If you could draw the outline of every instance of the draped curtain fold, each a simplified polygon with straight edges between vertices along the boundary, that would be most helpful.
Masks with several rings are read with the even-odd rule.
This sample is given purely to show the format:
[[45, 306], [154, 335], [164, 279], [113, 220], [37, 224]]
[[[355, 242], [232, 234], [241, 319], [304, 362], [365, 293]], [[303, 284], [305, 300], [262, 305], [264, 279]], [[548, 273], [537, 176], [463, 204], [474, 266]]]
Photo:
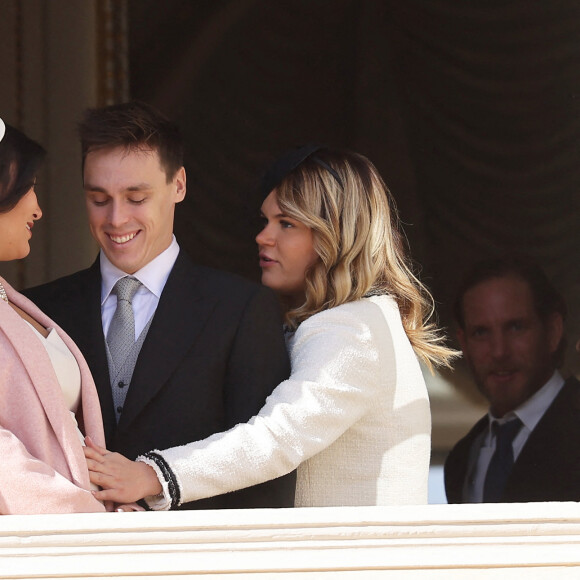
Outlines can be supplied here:
[[[373, 159], [396, 197], [414, 256], [422, 266], [422, 276], [435, 293], [442, 322], [450, 326], [450, 303], [464, 264], [493, 252], [526, 251], [539, 259], [568, 300], [570, 343], [580, 336], [580, 286], [578, 209], [580, 198], [580, 4], [575, 0], [476, 0], [467, 3], [454, 0], [332, 0], [277, 2], [254, 0], [190, 2], [183, 0], [166, 0], [162, 6], [152, 0], [129, 0], [131, 96], [152, 102], [170, 114], [184, 129], [188, 151], [189, 193], [178, 214], [177, 231], [181, 242], [198, 260], [257, 278], [253, 237], [257, 225], [249, 216], [256, 215], [259, 202], [250, 192], [262, 168], [273, 154], [297, 143], [312, 140], [359, 150]], [[578, 369], [577, 357], [569, 353], [569, 367]]]
[[579, 235], [578, 214], [580, 190], [580, 5], [575, 2], [531, 2], [527, 1], [459, 3], [446, 0], [425, 2], [413, 1], [393, 4], [392, 14], [397, 67], [402, 86], [418, 193], [427, 218], [425, 234], [432, 250], [428, 259], [430, 272], [436, 273], [435, 290], [447, 302], [461, 269], [456, 266], [491, 253], [511, 251], [526, 252], [536, 256], [566, 295], [576, 318], [571, 321], [578, 332]]

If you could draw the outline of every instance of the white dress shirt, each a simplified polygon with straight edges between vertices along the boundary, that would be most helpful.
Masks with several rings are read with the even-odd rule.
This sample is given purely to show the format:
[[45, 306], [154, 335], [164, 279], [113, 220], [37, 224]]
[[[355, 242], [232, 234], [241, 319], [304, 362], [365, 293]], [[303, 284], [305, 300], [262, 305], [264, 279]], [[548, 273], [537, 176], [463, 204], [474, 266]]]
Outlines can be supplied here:
[[483, 488], [488, 468], [496, 446], [496, 439], [492, 429], [492, 423], [496, 422], [501, 425], [517, 417], [522, 422], [522, 426], [512, 443], [514, 460], [516, 461], [529, 436], [560, 391], [564, 384], [564, 377], [556, 370], [549, 381], [531, 397], [524, 402], [521, 406], [497, 420], [489, 410], [488, 414], [488, 426], [473, 442], [470, 462], [469, 475], [466, 479], [464, 490], [464, 498], [467, 503], [481, 503], [483, 499]]
[[[179, 253], [180, 249], [174, 235], [169, 247], [146, 265], [132, 275], [142, 283], [135, 295], [132, 302], [135, 321], [135, 339], [137, 339], [150, 319], [154, 314], [158, 305], [162, 292]], [[101, 307], [103, 330], [105, 337], [117, 306], [117, 297], [112, 291], [117, 281], [128, 274], [113, 265], [101, 249], [100, 256], [100, 264], [102, 280], [101, 295]]]

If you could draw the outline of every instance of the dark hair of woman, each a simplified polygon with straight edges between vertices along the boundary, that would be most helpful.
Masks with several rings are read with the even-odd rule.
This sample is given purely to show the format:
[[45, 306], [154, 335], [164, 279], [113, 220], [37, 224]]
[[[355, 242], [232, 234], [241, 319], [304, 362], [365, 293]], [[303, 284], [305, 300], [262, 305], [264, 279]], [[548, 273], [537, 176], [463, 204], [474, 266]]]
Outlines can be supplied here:
[[34, 186], [37, 172], [44, 158], [46, 153], [43, 147], [10, 125], [6, 124], [4, 137], [0, 141], [0, 213], [5, 213], [13, 209], [24, 195]]

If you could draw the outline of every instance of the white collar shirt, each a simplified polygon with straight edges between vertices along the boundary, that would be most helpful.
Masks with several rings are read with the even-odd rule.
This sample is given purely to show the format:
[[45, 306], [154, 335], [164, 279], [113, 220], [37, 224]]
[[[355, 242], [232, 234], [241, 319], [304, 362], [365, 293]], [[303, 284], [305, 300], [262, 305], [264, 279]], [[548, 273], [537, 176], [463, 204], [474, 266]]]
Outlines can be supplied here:
[[[135, 339], [137, 339], [155, 312], [165, 285], [177, 258], [180, 249], [174, 235], [169, 247], [143, 267], [132, 275], [142, 283], [135, 295], [132, 302], [135, 321]], [[128, 274], [113, 265], [101, 249], [100, 256], [100, 265], [102, 281], [101, 290], [101, 308], [103, 331], [106, 336], [117, 305], [116, 295], [112, 291], [118, 280]]]

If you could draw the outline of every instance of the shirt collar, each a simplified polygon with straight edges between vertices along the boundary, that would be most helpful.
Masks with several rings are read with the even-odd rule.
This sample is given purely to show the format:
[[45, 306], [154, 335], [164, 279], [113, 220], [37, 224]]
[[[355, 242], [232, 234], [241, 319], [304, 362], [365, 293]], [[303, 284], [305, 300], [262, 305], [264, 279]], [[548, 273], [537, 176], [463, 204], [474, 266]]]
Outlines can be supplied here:
[[500, 419], [495, 418], [490, 411], [488, 412], [489, 426], [495, 421], [502, 424], [515, 417], [519, 418], [524, 426], [531, 431], [533, 430], [547, 409], [551, 404], [558, 394], [565, 382], [561, 374], [556, 370], [546, 384], [542, 387], [514, 411], [509, 412]]
[[[175, 237], [176, 236], [172, 236], [172, 241], [169, 247], [142, 268], [133, 274], [148, 290], [158, 298], [160, 298], [163, 289], [179, 253], [180, 249]], [[100, 265], [102, 280], [101, 305], [106, 301], [117, 281], [128, 274], [115, 266], [110, 262], [102, 250], [100, 252]]]

